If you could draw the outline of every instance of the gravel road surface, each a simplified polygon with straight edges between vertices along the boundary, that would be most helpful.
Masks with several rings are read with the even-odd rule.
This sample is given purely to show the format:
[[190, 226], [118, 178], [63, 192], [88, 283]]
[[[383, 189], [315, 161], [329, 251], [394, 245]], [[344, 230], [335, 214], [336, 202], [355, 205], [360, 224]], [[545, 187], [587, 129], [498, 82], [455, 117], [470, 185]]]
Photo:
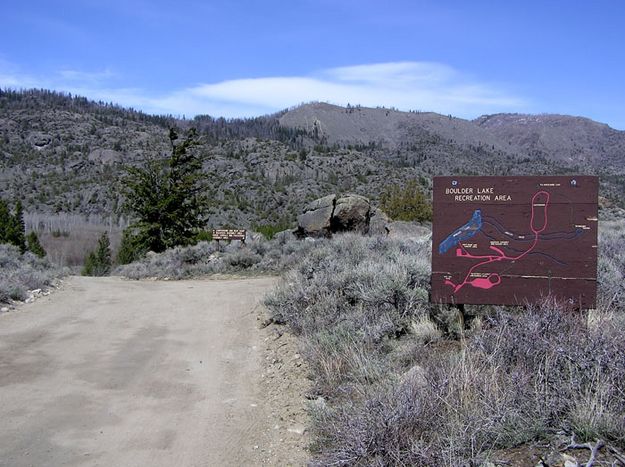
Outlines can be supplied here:
[[71, 277], [60, 291], [0, 316], [0, 466], [186, 466], [259, 465], [260, 448], [265, 440], [267, 415], [261, 391], [262, 355], [263, 345], [257, 319], [261, 297], [277, 282], [275, 278], [231, 280], [155, 281], [129, 281], [116, 278]]

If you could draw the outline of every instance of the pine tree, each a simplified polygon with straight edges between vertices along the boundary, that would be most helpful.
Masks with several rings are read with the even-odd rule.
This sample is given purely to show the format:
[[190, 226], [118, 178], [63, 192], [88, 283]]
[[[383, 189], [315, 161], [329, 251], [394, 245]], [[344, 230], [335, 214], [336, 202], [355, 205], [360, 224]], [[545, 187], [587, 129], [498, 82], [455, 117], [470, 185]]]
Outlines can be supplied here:
[[175, 140], [179, 138], [173, 129], [169, 131], [173, 149], [172, 156], [169, 162], [169, 196], [165, 203], [165, 207], [171, 231], [165, 231], [166, 248], [170, 248], [177, 245], [187, 245], [193, 243], [198, 233], [205, 225], [207, 220], [205, 212], [207, 206], [206, 199], [202, 194], [203, 188], [202, 162], [192, 150], [198, 144], [196, 129], [191, 129], [182, 143], [176, 145]]
[[139, 235], [130, 228], [126, 228], [123, 232], [120, 245], [116, 259], [117, 263], [122, 265], [131, 263], [140, 259], [148, 250], [142, 243]]
[[7, 204], [4, 200], [0, 198], [0, 243], [8, 243], [8, 234], [12, 221], [12, 217], [10, 213], [9, 208]]
[[[183, 141], [177, 143], [178, 135], [172, 128], [169, 135], [172, 146], [172, 154], [168, 160], [150, 160], [141, 168], [134, 167], [127, 170], [126, 185], [126, 207], [139, 218], [125, 233], [126, 243], [141, 252], [152, 251], [159, 252], [178, 245], [186, 245], [194, 243], [198, 233], [206, 224], [207, 199], [203, 194], [202, 161], [193, 149], [198, 143], [195, 129], [189, 131]], [[125, 251], [125, 256], [131, 257], [135, 255]]]
[[12, 219], [9, 235], [9, 243], [16, 245], [20, 250], [23, 254], [26, 250], [25, 226], [23, 216], [23, 208], [22, 204], [20, 200], [18, 200], [15, 207], [15, 212]]
[[0, 199], [0, 243], [7, 243], [12, 244], [18, 247], [22, 253], [26, 251], [25, 230], [23, 216], [23, 209], [21, 201], [16, 202], [14, 214], [11, 214], [8, 204], [4, 200]]
[[84, 267], [82, 271], [82, 275], [91, 276], [104, 276], [109, 274], [112, 267], [110, 243], [108, 235], [105, 231], [100, 238], [96, 249], [87, 256]]
[[34, 254], [42, 258], [46, 256], [46, 252], [40, 243], [39, 239], [35, 231], [31, 231], [26, 238], [27, 245], [27, 249]]

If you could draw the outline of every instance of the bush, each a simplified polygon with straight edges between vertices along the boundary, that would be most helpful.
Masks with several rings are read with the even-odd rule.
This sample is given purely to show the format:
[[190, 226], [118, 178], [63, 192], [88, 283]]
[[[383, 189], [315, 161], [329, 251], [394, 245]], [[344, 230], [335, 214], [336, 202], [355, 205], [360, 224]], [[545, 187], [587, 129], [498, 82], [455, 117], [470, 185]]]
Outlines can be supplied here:
[[[415, 354], [413, 363], [423, 377], [411, 378], [388, 372], [374, 384], [360, 385], [349, 393], [356, 395], [348, 400], [336, 399], [323, 410], [315, 409], [313, 431], [317, 436], [318, 464], [417, 465], [466, 465], [483, 461], [490, 450], [511, 447], [536, 440], [547, 439], [562, 430], [574, 433], [583, 440], [602, 439], [622, 447], [625, 442], [625, 402], [622, 396], [625, 383], [624, 343], [616, 334], [596, 334], [585, 327], [578, 317], [565, 310], [546, 304], [527, 313], [515, 315], [503, 310], [486, 332], [467, 341], [467, 346], [457, 352], [422, 352]], [[314, 375], [322, 381], [326, 374]]]
[[115, 273], [134, 279], [153, 277], [159, 278], [180, 279], [220, 273], [253, 274], [280, 273], [285, 271], [298, 261], [304, 252], [314, 248], [317, 244], [290, 239], [281, 238], [268, 241], [263, 239], [249, 240], [243, 245], [236, 241], [227, 246], [216, 242], [201, 242], [196, 245], [169, 249], [162, 253], [150, 253], [146, 257], [116, 269]]
[[207, 242], [213, 241], [212, 240], [212, 231], [205, 230], [201, 230], [196, 236], [195, 241], [195, 243], [202, 242], [202, 241]]
[[259, 263], [262, 259], [260, 255], [254, 253], [248, 249], [240, 249], [239, 251], [235, 251], [230, 254], [226, 257], [226, 261], [228, 265], [235, 269], [240, 270], [248, 269], [255, 265]]
[[600, 224], [599, 237], [598, 280], [599, 285], [598, 306], [606, 311], [612, 311], [625, 308], [625, 255], [622, 254], [622, 249], [625, 244], [625, 221], [621, 221], [603, 222]]
[[10, 245], [0, 245], [0, 302], [7, 302], [12, 299], [15, 300], [22, 300], [26, 299], [28, 290], [38, 289], [52, 286], [55, 280], [67, 274], [66, 270], [55, 267], [48, 261], [29, 252], [22, 254], [16, 246]]
[[136, 261], [145, 256], [147, 251], [144, 242], [139, 238], [139, 234], [132, 228], [128, 228], [123, 231], [120, 246], [117, 255], [116, 260], [118, 264], [123, 265], [129, 264]]
[[13, 215], [10, 211], [7, 204], [4, 200], [0, 199], [0, 244], [5, 243], [17, 246], [23, 254], [26, 250], [25, 230], [24, 225], [22, 202], [17, 201]]
[[292, 227], [289, 223], [279, 223], [277, 224], [267, 224], [257, 225], [253, 227], [253, 230], [263, 235], [266, 239], [270, 240], [274, 238], [277, 233], [284, 231]]
[[407, 183], [405, 187], [401, 187], [394, 185], [387, 188], [382, 194], [380, 200], [380, 208], [392, 219], [398, 221], [412, 221], [423, 222], [432, 220], [432, 206], [423, 193], [420, 186], [415, 179]]
[[410, 332], [413, 322], [428, 313], [429, 252], [426, 243], [366, 237], [350, 234], [344, 234], [320, 242], [305, 256], [300, 258], [294, 269], [285, 275], [285, 281], [266, 297], [265, 303], [275, 321], [288, 324], [298, 334], [303, 336], [303, 351], [312, 366], [316, 382], [315, 390], [326, 398], [347, 393], [355, 387], [361, 390], [362, 383], [376, 381], [385, 373], [380, 370], [388, 363], [385, 356], [389, 342], [397, 336]]

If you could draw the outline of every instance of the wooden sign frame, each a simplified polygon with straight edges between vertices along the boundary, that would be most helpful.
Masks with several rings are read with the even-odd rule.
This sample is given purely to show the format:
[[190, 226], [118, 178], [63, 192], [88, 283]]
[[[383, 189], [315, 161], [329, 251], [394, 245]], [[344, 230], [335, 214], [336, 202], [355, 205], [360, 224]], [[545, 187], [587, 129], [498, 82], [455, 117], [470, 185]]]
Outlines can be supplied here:
[[228, 241], [237, 240], [241, 241], [244, 243], [246, 239], [246, 229], [212, 229], [212, 239], [217, 241], [224, 240]]

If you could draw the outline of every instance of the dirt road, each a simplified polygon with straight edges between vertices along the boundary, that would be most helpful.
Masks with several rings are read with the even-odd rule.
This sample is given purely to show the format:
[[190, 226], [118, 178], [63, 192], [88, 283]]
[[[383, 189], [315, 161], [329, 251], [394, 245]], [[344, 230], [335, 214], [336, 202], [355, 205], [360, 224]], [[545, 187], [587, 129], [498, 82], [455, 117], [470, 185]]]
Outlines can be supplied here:
[[262, 395], [263, 340], [257, 319], [259, 300], [277, 279], [215, 280], [171, 282], [127, 281], [116, 278], [88, 278], [74, 277], [67, 280], [63, 289], [30, 305], [0, 316], [0, 466], [189, 466], [258, 465], [261, 461], [261, 448], [269, 443], [267, 438], [268, 409]]

